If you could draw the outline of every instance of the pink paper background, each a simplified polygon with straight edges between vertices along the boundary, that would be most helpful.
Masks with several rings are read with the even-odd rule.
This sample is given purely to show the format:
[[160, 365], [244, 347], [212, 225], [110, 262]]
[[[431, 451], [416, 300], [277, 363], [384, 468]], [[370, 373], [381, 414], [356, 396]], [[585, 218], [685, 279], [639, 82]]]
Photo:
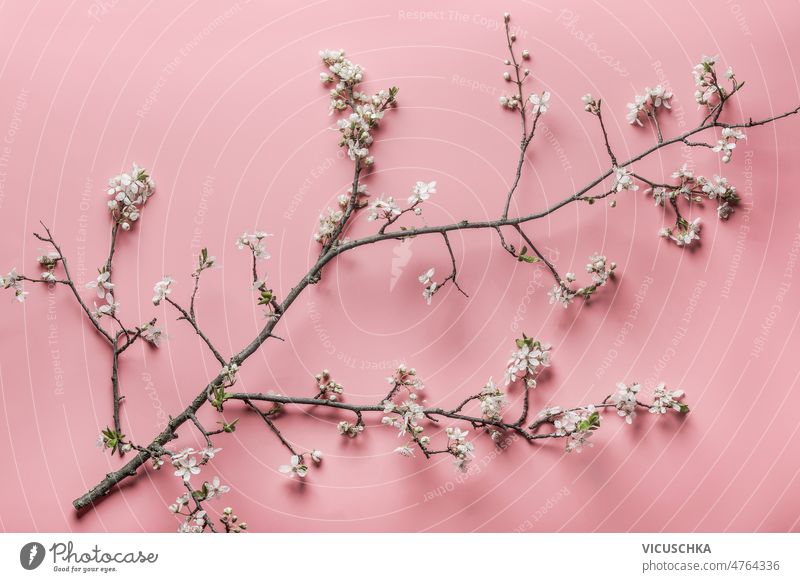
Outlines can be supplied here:
[[[235, 488], [226, 500], [258, 531], [797, 531], [800, 517], [797, 405], [799, 205], [798, 118], [750, 132], [727, 167], [709, 150], [694, 150], [690, 161], [705, 175], [723, 171], [748, 203], [723, 225], [706, 206], [702, 246], [689, 253], [657, 238], [663, 215], [642, 192], [619, 197], [619, 205], [570, 206], [528, 228], [564, 270], [580, 271], [590, 253], [599, 249], [620, 264], [620, 278], [590, 303], [564, 311], [546, 302], [551, 282], [542, 268], [513, 262], [488, 231], [453, 235], [467, 300], [449, 288], [426, 307], [416, 275], [431, 266], [446, 274], [450, 261], [438, 238], [384, 243], [343, 256], [297, 301], [276, 331], [286, 342], [269, 341], [244, 367], [240, 388], [312, 395], [314, 374], [327, 366], [353, 402], [373, 401], [385, 392], [386, 368], [401, 360], [417, 367], [427, 386], [428, 403], [453, 404], [501, 373], [514, 339], [524, 331], [554, 344], [553, 371], [535, 392], [532, 407], [601, 400], [619, 379], [644, 381], [649, 393], [656, 379], [686, 390], [693, 412], [684, 420], [641, 415], [630, 428], [609, 413], [592, 450], [565, 456], [560, 442], [532, 446], [519, 442], [497, 457], [486, 436], [476, 435], [477, 472], [460, 479], [447, 459], [403, 459], [390, 452], [399, 444], [392, 430], [375, 426], [354, 442], [337, 436], [334, 423], [348, 416], [330, 411], [292, 412], [279, 423], [298, 448], [321, 448], [327, 456], [301, 486], [276, 473], [288, 455], [253, 415], [230, 405], [225, 415], [242, 417], [237, 433], [217, 439], [224, 450], [207, 471]], [[122, 361], [123, 427], [136, 441], [148, 442], [169, 414], [179, 412], [218, 369], [192, 332], [170, 312], [150, 305], [152, 283], [166, 273], [178, 278], [173, 296], [186, 301], [195, 254], [206, 245], [224, 267], [205, 276], [198, 317], [225, 355], [241, 349], [264, 323], [248, 285], [248, 258], [232, 244], [241, 231], [262, 227], [272, 233], [269, 279], [281, 296], [303, 274], [317, 251], [311, 238], [318, 213], [346, 188], [352, 167], [338, 156], [317, 56], [318, 49], [345, 47], [367, 70], [370, 89], [399, 84], [401, 108], [388, 115], [379, 136], [369, 190], [405, 198], [415, 179], [438, 180], [439, 188], [423, 217], [427, 224], [498, 217], [514, 169], [518, 121], [498, 106], [504, 50], [501, 8], [490, 2], [446, 2], [421, 21], [422, 2], [145, 2], [85, 1], [0, 3], [0, 266], [36, 273], [38, 219], [52, 227], [83, 284], [105, 257], [109, 233], [104, 181], [136, 161], [151, 169], [159, 187], [136, 230], [121, 237], [115, 271], [122, 317], [132, 325], [158, 315], [171, 338], [159, 352], [138, 344]], [[653, 142], [652, 132], [627, 126], [624, 105], [647, 85], [668, 83], [677, 96], [663, 131], [671, 135], [698, 122], [690, 70], [702, 54], [720, 54], [720, 71], [730, 63], [748, 84], [728, 116], [760, 118], [792, 108], [800, 101], [795, 57], [800, 49], [798, 2], [510, 2], [521, 45], [531, 50], [535, 83], [553, 92], [552, 106], [531, 152], [513, 213], [539, 209], [571, 193], [608, 167], [595, 119], [581, 111], [580, 98], [587, 90], [603, 98], [612, 141], [622, 159]], [[183, 490], [169, 471], [147, 473], [80, 518], [69, 502], [120, 462], [93, 447], [99, 429], [110, 423], [110, 357], [67, 293], [30, 286], [26, 305], [0, 301], [0, 468], [0, 529], [7, 531], [165, 531], [178, 526], [165, 508]], [[669, 175], [684, 159], [675, 146], [635, 166], [655, 179]], [[191, 428], [185, 427], [180, 442], [199, 445]], [[360, 217], [354, 236], [377, 228]], [[202, 418], [212, 425], [218, 417], [203, 409]]]

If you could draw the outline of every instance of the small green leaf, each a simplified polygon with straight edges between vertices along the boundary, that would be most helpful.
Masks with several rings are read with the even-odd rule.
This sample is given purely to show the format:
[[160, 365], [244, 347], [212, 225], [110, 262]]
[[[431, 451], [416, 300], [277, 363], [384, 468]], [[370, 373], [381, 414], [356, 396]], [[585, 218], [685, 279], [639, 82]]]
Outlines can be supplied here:
[[227, 433], [234, 433], [236, 429], [236, 425], [240, 419], [236, 418], [232, 422], [228, 423], [219, 421], [217, 423], [222, 425], [222, 430]]

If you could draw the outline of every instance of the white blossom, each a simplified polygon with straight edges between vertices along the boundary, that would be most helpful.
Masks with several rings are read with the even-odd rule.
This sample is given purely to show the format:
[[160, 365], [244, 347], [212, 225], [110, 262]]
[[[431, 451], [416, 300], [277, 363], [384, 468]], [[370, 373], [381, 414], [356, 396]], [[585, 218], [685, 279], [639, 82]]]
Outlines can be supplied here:
[[664, 383], [659, 383], [654, 390], [654, 400], [652, 406], [648, 409], [652, 413], [665, 414], [669, 408], [679, 412], [687, 412], [689, 409], [678, 400], [684, 396], [684, 390], [679, 390], [671, 391], [667, 390]]
[[151, 178], [146, 170], [134, 163], [130, 172], [115, 176], [109, 180], [108, 194], [111, 198], [107, 204], [113, 217], [123, 230], [129, 230], [132, 224], [140, 218], [142, 207], [155, 192], [155, 183]]
[[498, 388], [495, 385], [491, 377], [482, 390], [479, 396], [480, 405], [483, 416], [491, 420], [502, 420], [502, 408], [508, 403], [504, 393]]
[[406, 457], [414, 457], [414, 449], [409, 445], [404, 445], [394, 449], [394, 452]]
[[611, 397], [611, 402], [617, 410], [618, 415], [625, 418], [626, 423], [631, 424], [636, 414], [637, 402], [637, 395], [641, 388], [639, 384], [635, 383], [629, 386], [621, 382], [617, 384], [618, 391]]
[[558, 303], [566, 309], [572, 302], [577, 293], [562, 284], [555, 284], [548, 293], [550, 300], [550, 304]]
[[[517, 350], [513, 352], [507, 364], [505, 375], [505, 384], [507, 385], [520, 378], [530, 377], [532, 378], [542, 369], [550, 366], [550, 356], [551, 348], [550, 344], [545, 343], [523, 336], [523, 339], [517, 341]], [[529, 387], [535, 387], [535, 382], [534, 385]]]
[[113, 290], [114, 285], [110, 280], [111, 273], [104, 269], [102, 269], [96, 279], [87, 283], [85, 288], [95, 288], [98, 297], [104, 299], [106, 292]]
[[449, 427], [445, 429], [448, 440], [448, 449], [454, 458], [454, 464], [457, 469], [461, 471], [466, 471], [469, 463], [473, 455], [474, 445], [466, 440], [469, 431], [464, 431], [456, 427]]
[[617, 193], [627, 190], [636, 191], [639, 187], [634, 181], [632, 174], [627, 168], [613, 167], [614, 175], [613, 179], [612, 190]]
[[141, 336], [147, 342], [156, 347], [159, 347], [161, 342], [166, 336], [161, 328], [157, 326], [147, 324], [143, 329]]
[[173, 513], [179, 513], [184, 507], [188, 505], [188, 504], [191, 499], [190, 494], [186, 493], [177, 498], [175, 503], [170, 505], [169, 510]]
[[584, 106], [584, 110], [591, 113], [596, 115], [599, 111], [600, 106], [598, 101], [594, 98], [592, 94], [588, 93], [582, 96], [582, 102]]
[[184, 456], [186, 457], [173, 458], [173, 464], [175, 468], [174, 476], [181, 477], [184, 481], [188, 482], [192, 475], [200, 474], [200, 468], [197, 464], [197, 459], [193, 456]]
[[175, 281], [170, 276], [166, 276], [155, 283], [153, 290], [155, 291], [152, 299], [152, 303], [157, 306], [171, 293], [170, 285]]
[[653, 88], [645, 88], [645, 95], [635, 95], [632, 103], [628, 103], [627, 121], [631, 124], [643, 125], [641, 120], [642, 116], [655, 116], [659, 108], [671, 109], [671, 99], [674, 95], [660, 84]]
[[662, 230], [662, 236], [666, 236], [675, 242], [679, 246], [690, 246], [695, 241], [700, 241], [699, 233], [702, 226], [699, 217], [690, 222], [683, 219], [679, 219], [679, 224], [673, 229], [666, 229]]
[[424, 418], [423, 407], [416, 403], [412, 397], [401, 404], [397, 405], [389, 401], [384, 402], [384, 414], [394, 414], [397, 416], [384, 416], [382, 419], [382, 424], [390, 425], [398, 429], [398, 436], [402, 436], [409, 432], [416, 434], [422, 430], [422, 427], [418, 425], [418, 421]]
[[437, 182], [435, 181], [429, 182], [417, 181], [414, 187], [412, 196], [408, 198], [408, 203], [412, 205], [426, 201], [430, 198], [431, 194], [435, 194], [437, 191]]
[[25, 298], [28, 294], [28, 292], [24, 291], [21, 283], [22, 279], [18, 274], [15, 268], [12, 268], [10, 272], [5, 276], [0, 276], [0, 286], [4, 289], [8, 289], [10, 288], [14, 290], [14, 296], [17, 301], [24, 302]]
[[255, 231], [253, 234], [245, 232], [235, 241], [236, 247], [240, 250], [246, 248], [250, 249], [254, 257], [258, 260], [266, 260], [272, 257], [267, 251], [264, 243], [264, 239], [272, 235], [262, 231]]
[[94, 304], [95, 308], [92, 313], [95, 317], [110, 316], [115, 316], [120, 304], [116, 302], [112, 294], [109, 292], [104, 294], [105, 303], [101, 303], [98, 307], [97, 303]]
[[530, 94], [529, 100], [532, 105], [531, 109], [534, 114], [543, 114], [547, 112], [549, 108], [551, 94], [547, 91], [544, 91], [541, 95], [535, 94]]
[[314, 236], [314, 240], [323, 244], [327, 243], [336, 231], [344, 215], [343, 211], [328, 208], [326, 213], [324, 212], [320, 215], [318, 229]]
[[297, 455], [292, 455], [290, 459], [290, 465], [282, 465], [278, 468], [280, 472], [286, 474], [290, 477], [296, 475], [299, 477], [305, 477], [308, 471], [308, 467], [303, 463], [301, 457]]
[[416, 368], [408, 368], [404, 363], [400, 363], [392, 375], [393, 376], [386, 377], [386, 381], [392, 386], [392, 392], [396, 392], [397, 389], [404, 388], [410, 391], [414, 391], [421, 390], [424, 386], [422, 381], [417, 376]]
[[373, 201], [370, 207], [370, 212], [368, 216], [368, 221], [373, 221], [379, 218], [389, 220], [395, 218], [401, 214], [400, 208], [393, 197], [389, 196], [385, 201], [381, 196]]
[[214, 458], [217, 453], [223, 449], [214, 447], [210, 445], [200, 451], [201, 456], [202, 456], [204, 461], [206, 461]]
[[713, 57], [703, 56], [699, 64], [694, 67], [692, 71], [696, 88], [695, 93], [695, 99], [698, 104], [707, 106], [711, 108], [717, 103], [722, 94], [722, 89], [717, 85], [714, 67], [717, 56]]
[[746, 138], [745, 134], [737, 128], [725, 127], [722, 131], [722, 137], [713, 148], [714, 152], [722, 153], [722, 159], [723, 163], [728, 163], [731, 159], [733, 151], [736, 147], [736, 142]]
[[353, 438], [362, 432], [364, 428], [363, 425], [355, 424], [351, 423], [347, 421], [340, 421], [337, 426], [337, 430], [340, 435], [347, 436]]
[[212, 480], [206, 483], [205, 486], [207, 493], [206, 497], [209, 499], [213, 497], [219, 498], [224, 494], [230, 491], [230, 487], [226, 485], [222, 485], [218, 476], [214, 476]]

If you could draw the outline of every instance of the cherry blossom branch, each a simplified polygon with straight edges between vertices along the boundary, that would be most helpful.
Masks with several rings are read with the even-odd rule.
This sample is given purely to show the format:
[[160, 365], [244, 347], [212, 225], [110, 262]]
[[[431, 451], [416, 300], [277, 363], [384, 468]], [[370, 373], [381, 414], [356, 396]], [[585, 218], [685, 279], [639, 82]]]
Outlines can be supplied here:
[[[230, 361], [239, 365], [265, 342], [287, 309], [308, 285], [317, 282], [324, 267], [338, 255], [361, 246], [387, 240], [401, 240], [408, 237], [436, 233], [440, 235], [458, 230], [491, 228], [500, 233], [500, 227], [508, 226], [517, 227], [527, 222], [542, 218], [573, 202], [581, 200], [593, 200], [611, 194], [614, 190], [598, 196], [589, 197], [584, 195], [616, 172], [612, 167], [572, 195], [544, 210], [515, 218], [504, 217], [489, 221], [463, 221], [448, 225], [413, 227], [394, 231], [382, 232], [362, 238], [335, 244], [336, 236], [341, 233], [347, 220], [340, 220], [346, 216], [348, 221], [356, 205], [353, 200], [358, 192], [360, 170], [356, 170], [353, 185], [346, 211], [332, 229], [326, 232], [327, 237], [320, 237], [324, 242], [319, 256], [306, 275], [290, 291], [280, 304], [280, 310], [269, 321], [255, 339]], [[74, 502], [77, 509], [85, 507], [108, 492], [118, 482], [134, 474], [150, 455], [146, 452], [141, 452], [118, 471], [111, 473], [92, 490]], [[202, 406], [207, 400], [206, 393], [223, 379], [220, 374], [200, 393], [185, 411], [172, 419], [165, 430], [157, 437], [145, 451], [162, 446], [174, 438], [175, 430]], [[678, 136], [661, 141], [648, 148], [618, 166], [624, 167], [638, 161], [663, 148], [676, 143], [684, 143], [689, 137], [709, 129], [730, 127], [730, 124], [724, 124], [712, 119]], [[774, 118], [779, 119], [798, 112], [799, 108]], [[770, 121], [756, 122], [750, 120], [749, 126], [761, 125]], [[424, 415], [433, 415], [433, 411], [425, 411]]]
[[[521, 127], [520, 151], [513, 180], [505, 196], [503, 213], [498, 219], [429, 226], [403, 226], [389, 230], [401, 217], [421, 214], [423, 202], [436, 192], [436, 182], [417, 182], [407, 208], [401, 209], [393, 197], [371, 203], [369, 219], [382, 218], [385, 222], [375, 234], [349, 241], [342, 237], [369, 197], [363, 180], [374, 162], [369, 149], [381, 118], [396, 101], [397, 87], [369, 95], [357, 88], [363, 77], [363, 69], [345, 58], [344, 51], [322, 51], [321, 56], [329, 71], [321, 74], [322, 81], [331, 85], [331, 113], [346, 112], [337, 122], [341, 145], [353, 162], [353, 179], [349, 191], [339, 197], [338, 208], [322, 213], [316, 239], [321, 245], [316, 261], [280, 301], [259, 276], [256, 261], [268, 257], [263, 244], [266, 233], [245, 234], [236, 242], [239, 248], [249, 247], [253, 257], [252, 284], [259, 293], [258, 304], [267, 307], [267, 321], [254, 339], [226, 361], [197, 324], [195, 306], [201, 272], [215, 263], [203, 248], [187, 310], [168, 297], [173, 280], [167, 276], [155, 285], [154, 305], [165, 299], [189, 322], [220, 363], [222, 369], [148, 445], [142, 446], [125, 438], [119, 426], [118, 356], [140, 336], [157, 345], [160, 332], [153, 329], [154, 321], [130, 330], [117, 317], [117, 305], [112, 296], [111, 267], [118, 229], [129, 230], [155, 186], [145, 171], [134, 164], [132, 172], [111, 179], [109, 207], [114, 221], [109, 256], [94, 285], [107, 303], [92, 313], [77, 293], [60, 250], [47, 234], [58, 255], [45, 260], [48, 271], [39, 279], [20, 276], [14, 271], [0, 280], [2, 287], [13, 287], [19, 300], [26, 295], [17, 281], [43, 282], [68, 285], [97, 330], [111, 343], [113, 352], [112, 385], [115, 412], [113, 429], [102, 431], [101, 444], [114, 452], [137, 451], [133, 457], [72, 503], [79, 510], [92, 505], [123, 480], [136, 475], [139, 468], [150, 459], [157, 470], [167, 456], [190, 494], [178, 498], [173, 511], [186, 517], [181, 531], [212, 529], [201, 503], [228, 490], [215, 479], [194, 490], [188, 480], [200, 471], [193, 449], [171, 452], [166, 446], [178, 438], [178, 429], [189, 421], [200, 431], [207, 445], [200, 466], [216, 454], [211, 435], [234, 431], [236, 422], [222, 421], [220, 431], [206, 431], [195, 415], [207, 403], [221, 413], [227, 401], [237, 400], [256, 411], [293, 457], [279, 470], [302, 478], [307, 472], [306, 456], [319, 463], [320, 451], [298, 452], [279, 430], [272, 418], [285, 405], [337, 408], [356, 415], [355, 424], [343, 420], [337, 427], [342, 436], [355, 437], [365, 430], [364, 414], [382, 412], [382, 424], [392, 425], [410, 440], [396, 451], [407, 456], [419, 448], [426, 457], [448, 453], [462, 470], [470, 460], [473, 445], [459, 427], [447, 427], [445, 448], [433, 448], [421, 420], [437, 423], [449, 418], [487, 431], [495, 442], [505, 430], [529, 439], [567, 438], [566, 451], [579, 450], [600, 424], [599, 410], [613, 408], [629, 423], [639, 408], [662, 414], [670, 409], [685, 413], [689, 409], [679, 401], [683, 391], [669, 391], [657, 385], [651, 406], [638, 400], [639, 385], [618, 384], [618, 391], [596, 405], [545, 409], [527, 426], [531, 396], [539, 370], [549, 364], [549, 345], [522, 335], [507, 367], [505, 383], [524, 381], [523, 409], [515, 422], [504, 421], [501, 410], [506, 403], [505, 394], [490, 380], [479, 393], [469, 396], [453, 409], [420, 406], [416, 395], [421, 386], [414, 369], [400, 366], [389, 380], [393, 387], [379, 404], [361, 405], [340, 402], [341, 387], [326, 372], [316, 378], [318, 391], [315, 398], [229, 391], [236, 381], [238, 368], [268, 340], [283, 316], [307, 286], [320, 282], [325, 267], [341, 254], [368, 244], [434, 234], [442, 236], [450, 257], [451, 273], [440, 285], [433, 281], [434, 268], [421, 276], [427, 301], [450, 280], [464, 294], [457, 281], [457, 264], [448, 234], [456, 231], [490, 229], [497, 231], [502, 247], [519, 261], [532, 263], [543, 262], [556, 282], [550, 298], [566, 307], [576, 297], [588, 298], [612, 277], [616, 264], [595, 253], [586, 266], [592, 282], [574, 288], [575, 274], [566, 272], [563, 280], [555, 266], [538, 249], [522, 227], [574, 202], [593, 202], [637, 188], [636, 179], [649, 185], [657, 203], [669, 203], [677, 213], [676, 226], [661, 233], [683, 246], [699, 238], [697, 222], [684, 220], [677, 202], [684, 196], [690, 203], [703, 196], [720, 201], [719, 216], [725, 220], [739, 197], [724, 179], [696, 177], [685, 167], [674, 174], [678, 185], [658, 184], [633, 173], [629, 166], [673, 143], [710, 148], [728, 162], [737, 140], [745, 138], [738, 128], [760, 126], [800, 112], [800, 107], [768, 119], [731, 125], [718, 121], [728, 100], [742, 87], [729, 68], [725, 76], [732, 82], [730, 91], [720, 86], [712, 58], [704, 57], [694, 71], [698, 103], [709, 111], [697, 127], [669, 139], [662, 135], [657, 118], [660, 108], [669, 109], [672, 94], [659, 86], [634, 99], [627, 117], [632, 124], [654, 123], [657, 142], [621, 164], [613, 153], [601, 113], [601, 102], [586, 94], [583, 109], [597, 116], [612, 166], [579, 190], [547, 208], [527, 215], [509, 217], [510, 203], [521, 181], [527, 149], [534, 137], [539, 118], [549, 109], [550, 92], [523, 94], [523, 83], [531, 78], [520, 62], [531, 57], [526, 49], [517, 57], [513, 47], [516, 40], [506, 13], [504, 22], [513, 75], [507, 71], [502, 75], [517, 88], [513, 94], [500, 97], [501, 106], [519, 112]], [[723, 137], [714, 145], [689, 140], [693, 135], [720, 128]], [[512, 227], [526, 244], [519, 251], [502, 236], [502, 228]], [[226, 531], [246, 530], [227, 509], [221, 519]], [[106, 314], [121, 327], [113, 336], [96, 321]], [[471, 402], [480, 404], [481, 417], [463, 412]], [[57, 279], [52, 272], [58, 262], [64, 266], [66, 279]], [[612, 187], [596, 195], [591, 192], [611, 177]], [[275, 406], [265, 413], [253, 401], [271, 402]], [[552, 425], [553, 432], [537, 432], [543, 425]]]

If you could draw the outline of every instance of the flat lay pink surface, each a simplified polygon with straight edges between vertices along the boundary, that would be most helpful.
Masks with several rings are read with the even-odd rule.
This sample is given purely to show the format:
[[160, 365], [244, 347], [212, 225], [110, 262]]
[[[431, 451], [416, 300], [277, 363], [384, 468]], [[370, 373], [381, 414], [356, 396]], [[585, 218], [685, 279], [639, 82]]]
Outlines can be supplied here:
[[[132, 324], [157, 316], [170, 338], [157, 350], [140, 342], [126, 352], [121, 364], [122, 428], [136, 442], [149, 442], [219, 371], [219, 365], [169, 306], [152, 307], [152, 285], [165, 274], [176, 278], [172, 297], [187, 303], [197, 254], [205, 246], [223, 267], [206, 273], [198, 301], [198, 320], [226, 357], [246, 346], [266, 321], [250, 287], [248, 256], [233, 244], [242, 231], [269, 231], [268, 283], [283, 297], [314, 261], [319, 247], [312, 239], [319, 213], [349, 187], [353, 165], [339, 152], [317, 51], [340, 47], [365, 68], [367, 89], [400, 86], [398, 109], [388, 112], [376, 136], [375, 167], [365, 180], [370, 192], [406, 199], [416, 180], [437, 181], [438, 190], [412, 225], [498, 218], [513, 175], [519, 143], [517, 116], [499, 107], [505, 46], [501, 11], [511, 11], [521, 47], [530, 49], [534, 86], [552, 92], [551, 105], [530, 151], [511, 215], [541, 210], [575, 192], [610, 167], [596, 119], [582, 111], [581, 96], [589, 91], [602, 99], [611, 142], [624, 160], [656, 142], [652, 129], [628, 126], [625, 105], [646, 87], [665, 83], [675, 93], [672, 112], [662, 117], [663, 133], [675, 136], [699, 123], [691, 71], [702, 55], [718, 55], [720, 71], [731, 65], [746, 85], [724, 119], [764, 118], [799, 104], [800, 6], [797, 2], [521, 2], [361, 2], [203, 2], [4, 2], [0, 8], [0, 269], [37, 273], [39, 219], [52, 228], [89, 303], [93, 292], [83, 288], [106, 257], [111, 223], [106, 206], [105, 181], [136, 162], [150, 169], [158, 187], [139, 224], [120, 236], [114, 272], [121, 317]], [[685, 161], [706, 175], [722, 174], [739, 189], [743, 202], [726, 224], [717, 220], [713, 204], [692, 211], [703, 218], [702, 245], [685, 251], [657, 236], [665, 215], [641, 189], [618, 196], [618, 204], [571, 205], [531, 225], [528, 232], [563, 271], [582, 272], [587, 256], [598, 250], [619, 264], [617, 281], [566, 310], [547, 302], [552, 280], [544, 267], [513, 261], [489, 230], [451, 234], [465, 297], [449, 286], [426, 306], [417, 276], [431, 267], [448, 274], [451, 262], [439, 237], [384, 242], [350, 252], [329, 266], [320, 283], [308, 288], [275, 330], [285, 341], [269, 340], [243, 367], [237, 389], [314, 396], [313, 375], [327, 367], [352, 402], [376, 402], [386, 391], [385, 377], [400, 361], [415, 367], [426, 385], [426, 404], [453, 406], [493, 378], [500, 381], [515, 338], [525, 333], [553, 344], [553, 365], [532, 394], [532, 408], [599, 402], [621, 381], [640, 381], [648, 398], [657, 382], [687, 391], [688, 416], [639, 414], [630, 427], [609, 410], [590, 450], [565, 455], [562, 442], [514, 443], [499, 454], [485, 435], [475, 432], [475, 469], [466, 475], [455, 472], [450, 458], [399, 457], [396, 431], [371, 421], [365, 433], [352, 441], [336, 434], [336, 423], [353, 417], [336, 411], [291, 409], [279, 422], [284, 435], [303, 450], [320, 449], [326, 456], [302, 484], [277, 472], [289, 455], [255, 415], [232, 403], [225, 418], [241, 417], [236, 433], [216, 438], [222, 450], [204, 471], [232, 486], [226, 501], [257, 531], [800, 531], [800, 463], [797, 445], [800, 241], [798, 119], [749, 130], [727, 166], [709, 149], [666, 148], [633, 168], [664, 180]], [[94, 446], [99, 430], [111, 423], [110, 354], [66, 290], [27, 285], [30, 296], [22, 306], [2, 293], [0, 347], [0, 528], [4, 531], [173, 531], [179, 523], [166, 509], [183, 490], [171, 471], [147, 471], [80, 517], [70, 503], [121, 462]], [[356, 219], [350, 237], [378, 230], [364, 215]], [[202, 446], [195, 431], [186, 425], [178, 444]], [[213, 427], [218, 413], [203, 408], [200, 418]], [[520, 409], [521, 389], [511, 387], [512, 410]]]

